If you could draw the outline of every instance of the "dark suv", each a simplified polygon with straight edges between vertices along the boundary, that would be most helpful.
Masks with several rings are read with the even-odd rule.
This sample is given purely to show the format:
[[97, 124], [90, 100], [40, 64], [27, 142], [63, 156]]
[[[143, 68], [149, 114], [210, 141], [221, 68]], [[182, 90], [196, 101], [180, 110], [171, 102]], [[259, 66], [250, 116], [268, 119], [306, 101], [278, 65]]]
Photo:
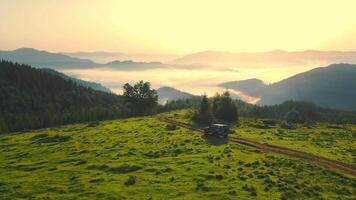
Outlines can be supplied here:
[[221, 136], [225, 138], [227, 137], [230, 132], [231, 134], [230, 126], [225, 124], [213, 124], [210, 126], [206, 127], [203, 129], [205, 134], [210, 135]]

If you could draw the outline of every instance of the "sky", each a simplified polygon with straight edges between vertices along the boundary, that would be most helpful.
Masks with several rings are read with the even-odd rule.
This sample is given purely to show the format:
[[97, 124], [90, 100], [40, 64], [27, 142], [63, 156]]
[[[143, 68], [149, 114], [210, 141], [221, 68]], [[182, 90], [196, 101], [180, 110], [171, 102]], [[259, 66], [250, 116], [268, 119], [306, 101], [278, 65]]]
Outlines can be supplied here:
[[249, 52], [268, 51], [278, 49], [296, 51], [309, 49], [328, 50], [356, 51], [356, 0], [350, 0], [260, 0], [138, 0], [0, 0], [0, 50], [10, 50], [22, 47], [31, 47], [51, 51], [112, 51], [130, 53], [145, 53], [184, 54], [209, 50], [216, 50], [234, 52]]

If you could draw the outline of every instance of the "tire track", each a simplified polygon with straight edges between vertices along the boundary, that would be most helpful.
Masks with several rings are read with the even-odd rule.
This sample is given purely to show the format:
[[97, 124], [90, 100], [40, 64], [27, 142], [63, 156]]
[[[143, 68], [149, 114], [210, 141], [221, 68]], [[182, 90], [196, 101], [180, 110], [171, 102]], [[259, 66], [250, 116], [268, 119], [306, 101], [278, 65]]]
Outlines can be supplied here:
[[[337, 171], [345, 173], [356, 177], [356, 168], [350, 165], [333, 160], [332, 160], [319, 156], [308, 153], [290, 149], [283, 147], [266, 144], [262, 144], [257, 142], [245, 139], [239, 138], [230, 138], [229, 136], [228, 141], [234, 143], [241, 144], [255, 148], [265, 152], [275, 153], [287, 156], [298, 158], [302, 160], [310, 162], [318, 165], [333, 171]], [[204, 131], [200, 128], [196, 127], [191, 124], [180, 122], [166, 118], [161, 118], [157, 119], [162, 122], [174, 124], [174, 125], [199, 132], [204, 135]]]

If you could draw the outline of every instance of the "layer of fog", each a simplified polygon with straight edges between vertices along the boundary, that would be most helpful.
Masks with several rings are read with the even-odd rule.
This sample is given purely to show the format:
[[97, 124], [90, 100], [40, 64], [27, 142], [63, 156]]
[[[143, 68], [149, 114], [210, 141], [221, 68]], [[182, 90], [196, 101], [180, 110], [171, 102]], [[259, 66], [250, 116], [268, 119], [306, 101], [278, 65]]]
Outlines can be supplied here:
[[[241, 80], [253, 78], [258, 78], [268, 83], [272, 83], [289, 77], [295, 74], [311, 69], [311, 67], [287, 67], [283, 68], [269, 67], [250, 67], [246, 68], [242, 67], [238, 68], [219, 68], [199, 66], [182, 67], [170, 66], [166, 67], [145, 70], [133, 71], [121, 71], [110, 68], [73, 69], [60, 70], [66, 74], [85, 80], [97, 82], [109, 88], [114, 92], [118, 94], [122, 94], [122, 86], [126, 83], [133, 83], [142, 80], [151, 82], [153, 88], [158, 88], [164, 86], [168, 86], [197, 95], [208, 94], [206, 95], [211, 96], [218, 92], [220, 93], [226, 90], [217, 86], [218, 84], [229, 81]], [[241, 93], [232, 91], [236, 95], [247, 101], [253, 103], [257, 100]]]

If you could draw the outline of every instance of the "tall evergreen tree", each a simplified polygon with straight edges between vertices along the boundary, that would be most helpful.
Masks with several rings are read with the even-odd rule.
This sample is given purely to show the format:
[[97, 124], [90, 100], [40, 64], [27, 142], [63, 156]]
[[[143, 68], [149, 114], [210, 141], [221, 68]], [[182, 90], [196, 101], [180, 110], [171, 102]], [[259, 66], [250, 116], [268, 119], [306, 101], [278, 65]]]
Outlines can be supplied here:
[[209, 100], [205, 94], [202, 98], [199, 108], [197, 112], [193, 117], [193, 120], [200, 124], [205, 125], [210, 125], [213, 121], [213, 116], [211, 111], [210, 106]]
[[235, 104], [231, 98], [229, 92], [227, 91], [221, 95], [217, 94], [213, 99], [213, 113], [216, 118], [226, 122], [234, 122], [238, 121], [238, 113], [237, 108]]

